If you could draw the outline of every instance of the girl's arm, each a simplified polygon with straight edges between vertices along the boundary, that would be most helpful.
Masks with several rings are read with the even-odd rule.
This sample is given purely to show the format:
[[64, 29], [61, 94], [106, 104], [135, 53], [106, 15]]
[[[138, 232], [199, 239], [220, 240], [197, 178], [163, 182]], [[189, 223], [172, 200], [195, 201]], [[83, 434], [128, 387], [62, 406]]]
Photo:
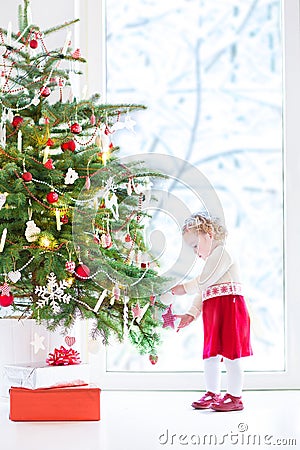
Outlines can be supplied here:
[[195, 320], [192, 315], [186, 314], [180, 314], [175, 316], [177, 317], [175, 318], [180, 318], [180, 322], [177, 328], [177, 332], [181, 329], [187, 326], [193, 321]]
[[194, 298], [192, 305], [189, 310], [186, 314], [182, 314], [176, 315], [176, 318], [180, 318], [180, 322], [177, 329], [177, 332], [181, 329], [187, 326], [192, 322], [198, 318], [201, 313], [202, 307], [202, 296], [203, 295], [199, 294]]
[[200, 316], [202, 309], [202, 294], [199, 294], [194, 297], [193, 302], [187, 313], [187, 314], [191, 315], [194, 319], [196, 319]]
[[174, 286], [171, 290], [171, 293], [174, 295], [185, 295], [187, 293], [185, 289], [184, 288], [183, 284], [182, 284]]

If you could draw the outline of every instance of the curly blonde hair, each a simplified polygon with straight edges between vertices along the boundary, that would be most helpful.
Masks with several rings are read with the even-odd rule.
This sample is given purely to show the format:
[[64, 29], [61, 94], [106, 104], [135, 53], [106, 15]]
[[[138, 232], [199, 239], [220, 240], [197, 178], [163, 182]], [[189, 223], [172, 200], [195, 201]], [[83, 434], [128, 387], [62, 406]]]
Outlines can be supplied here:
[[215, 217], [211, 217], [208, 213], [204, 212], [196, 212], [186, 219], [183, 226], [182, 230], [182, 234], [183, 234], [190, 230], [194, 230], [198, 232], [208, 233], [212, 235], [215, 240], [221, 241], [225, 240], [227, 234], [227, 230], [225, 226], [221, 222], [219, 218]]

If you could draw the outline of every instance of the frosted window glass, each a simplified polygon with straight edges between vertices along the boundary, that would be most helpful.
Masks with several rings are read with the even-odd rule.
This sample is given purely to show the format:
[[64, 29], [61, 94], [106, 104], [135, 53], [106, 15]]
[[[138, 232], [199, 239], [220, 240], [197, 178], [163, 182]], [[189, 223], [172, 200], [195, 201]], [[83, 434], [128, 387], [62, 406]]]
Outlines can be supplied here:
[[[182, 158], [197, 166], [213, 185], [222, 203], [233, 246], [238, 250], [243, 279], [252, 318], [252, 340], [255, 356], [247, 359], [247, 370], [262, 371], [284, 370], [284, 296], [283, 251], [282, 76], [281, 2], [277, 0], [259, 2], [251, 0], [163, 0], [132, 0], [128, 2], [109, 0], [107, 4], [107, 100], [112, 103], [129, 102], [146, 104], [148, 109], [133, 116], [137, 123], [134, 134], [126, 131], [113, 141], [121, 145], [123, 155], [149, 152], [164, 153]], [[202, 330], [201, 319], [179, 334], [168, 329], [164, 334], [164, 343], [156, 366], [151, 366], [146, 356], [142, 358], [129, 348], [121, 346], [110, 348], [108, 353], [107, 368], [112, 371], [202, 371]], [[187, 310], [191, 297], [177, 298], [173, 308], [179, 313]], [[181, 186], [174, 186], [176, 196], [189, 196]], [[155, 218], [163, 223], [164, 217]]]

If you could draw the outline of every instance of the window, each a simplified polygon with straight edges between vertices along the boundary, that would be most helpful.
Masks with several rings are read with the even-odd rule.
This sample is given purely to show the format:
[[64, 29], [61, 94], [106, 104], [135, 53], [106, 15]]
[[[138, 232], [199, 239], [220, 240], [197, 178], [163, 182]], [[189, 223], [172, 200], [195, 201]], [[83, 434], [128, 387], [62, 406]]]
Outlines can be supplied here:
[[[295, 345], [298, 332], [291, 326], [299, 309], [294, 300], [295, 283], [297, 279], [295, 251], [300, 245], [295, 226], [298, 212], [292, 204], [293, 192], [298, 183], [294, 161], [298, 161], [295, 147], [297, 107], [294, 99], [299, 95], [296, 81], [300, 63], [294, 59], [299, 46], [295, 36], [299, 36], [297, 1], [234, 1], [220, 2], [184, 0], [161, 2], [154, 0], [138, 0], [122, 5], [111, 0], [107, 5], [107, 101], [112, 102], [130, 102], [147, 104], [149, 110], [136, 114], [136, 135], [123, 133], [119, 139], [123, 154], [162, 153], [185, 159], [196, 166], [211, 182], [222, 203], [233, 246], [239, 250], [240, 262], [251, 311], [253, 328], [252, 337], [255, 356], [247, 360], [248, 387], [295, 386], [296, 365], [300, 363], [295, 357]], [[143, 380], [156, 387], [165, 379], [169, 388], [199, 388], [199, 374], [202, 370], [200, 323], [195, 323], [181, 336], [168, 330], [158, 366], [151, 366], [147, 358], [135, 357], [133, 353], [123, 348], [108, 349], [106, 367], [111, 380], [116, 380], [118, 373], [122, 373], [122, 378], [136, 380], [139, 373], [144, 372]], [[175, 307], [178, 312], [185, 309], [189, 300], [177, 299]], [[174, 191], [177, 196], [185, 196], [184, 188], [178, 185]], [[181, 375], [180, 383], [170, 382], [177, 374]], [[173, 351], [176, 347], [176, 359]]]

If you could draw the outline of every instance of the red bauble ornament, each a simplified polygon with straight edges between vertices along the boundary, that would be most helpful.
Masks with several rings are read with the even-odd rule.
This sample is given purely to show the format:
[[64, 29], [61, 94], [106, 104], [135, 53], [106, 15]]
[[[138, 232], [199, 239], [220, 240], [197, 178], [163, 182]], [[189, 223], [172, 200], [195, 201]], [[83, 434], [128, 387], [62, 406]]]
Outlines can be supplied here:
[[15, 128], [17, 128], [22, 123], [24, 119], [20, 116], [16, 115], [16, 117], [15, 115], [12, 122], [12, 126]]
[[72, 124], [70, 128], [71, 132], [75, 134], [79, 134], [82, 130], [82, 128], [80, 124], [76, 123]]
[[79, 264], [75, 269], [75, 278], [79, 280], [87, 280], [90, 275], [90, 269], [84, 264]]
[[51, 94], [51, 90], [47, 87], [42, 87], [40, 90], [41, 96], [43, 97], [47, 97]]
[[68, 142], [65, 142], [61, 144], [61, 148], [63, 151], [68, 150]]
[[31, 39], [33, 40], [30, 40], [29, 44], [32, 49], [36, 49], [38, 46], [38, 41], [35, 39]]
[[70, 140], [69, 142], [68, 140], [68, 150], [72, 151], [73, 152], [74, 152], [76, 148], [76, 144], [74, 140]]
[[63, 224], [67, 224], [68, 222], [68, 216], [66, 215], [64, 215], [60, 218], [62, 219], [60, 219]]
[[59, 198], [59, 195], [55, 192], [52, 191], [48, 193], [46, 197], [47, 201], [52, 204], [53, 203], [57, 202]]
[[124, 242], [131, 242], [132, 238], [131, 240], [131, 237], [129, 233], [127, 233], [124, 240], [126, 241]]
[[74, 152], [76, 148], [76, 144], [74, 140], [70, 140], [61, 144], [61, 148], [64, 152], [65, 150], [69, 150], [73, 152]]
[[152, 365], [155, 365], [156, 364], [158, 360], [158, 356], [156, 355], [149, 355], [149, 359]]
[[32, 174], [29, 172], [24, 172], [22, 175], [22, 179], [26, 182], [30, 182], [32, 179]]
[[7, 295], [0, 295], [0, 306], [4, 307], [8, 307], [9, 306], [13, 303], [14, 299], [13, 295], [11, 294]]

